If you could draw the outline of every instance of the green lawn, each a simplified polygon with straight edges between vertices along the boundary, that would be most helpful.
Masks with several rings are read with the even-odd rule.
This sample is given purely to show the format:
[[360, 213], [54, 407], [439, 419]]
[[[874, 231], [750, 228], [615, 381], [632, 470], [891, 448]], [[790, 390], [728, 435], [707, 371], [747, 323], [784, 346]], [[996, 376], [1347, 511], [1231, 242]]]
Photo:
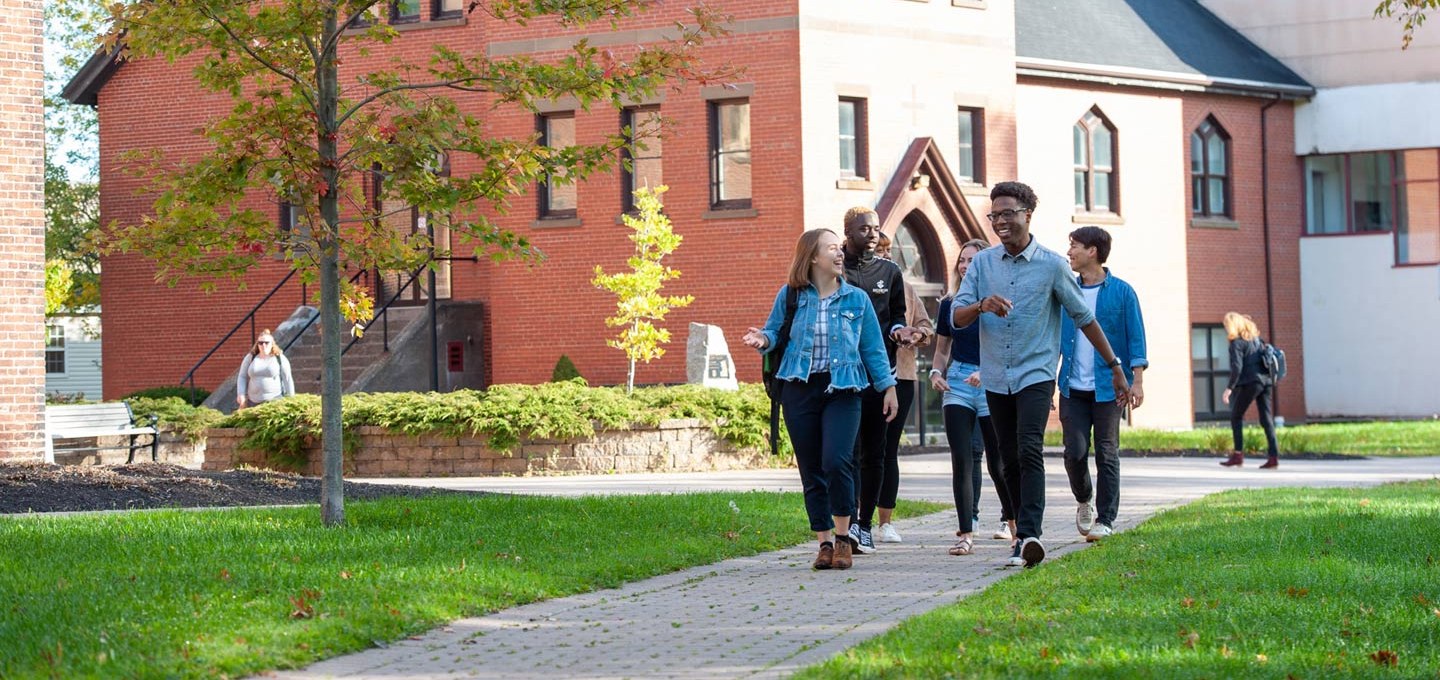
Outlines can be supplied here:
[[[193, 512], [170, 511], [47, 518], [0, 518], [0, 678], [57, 677], [236, 677], [278, 667], [293, 667], [423, 631], [446, 621], [537, 600], [608, 587], [694, 565], [795, 545], [810, 538], [799, 494], [715, 493], [695, 495], [567, 499], [506, 496], [463, 497], [445, 496], [347, 504], [348, 527], [331, 530], [320, 527], [317, 507]], [[901, 513], [931, 512], [940, 506], [902, 503]]]
[[[1440, 455], [1440, 420], [1299, 425], [1277, 429], [1277, 439], [1281, 454], [1308, 453], [1326, 453], [1362, 456], [1427, 456]], [[1233, 447], [1229, 425], [1222, 427], [1208, 427], [1176, 432], [1140, 429], [1126, 429], [1121, 431], [1120, 441], [1122, 449], [1161, 452], [1188, 451], [1211, 451], [1217, 453], [1228, 453]], [[1262, 452], [1265, 447], [1264, 435], [1260, 427], [1247, 427], [1243, 433], [1246, 452]], [[1046, 445], [1062, 446], [1060, 431], [1054, 430], [1046, 433]]]
[[843, 677], [1320, 678], [1327, 677], [1440, 678], [1440, 480], [1366, 489], [1281, 489], [1222, 493], [1161, 515], [1090, 548], [1017, 574], [972, 597], [908, 621], [894, 630], [799, 675], [806, 678]]

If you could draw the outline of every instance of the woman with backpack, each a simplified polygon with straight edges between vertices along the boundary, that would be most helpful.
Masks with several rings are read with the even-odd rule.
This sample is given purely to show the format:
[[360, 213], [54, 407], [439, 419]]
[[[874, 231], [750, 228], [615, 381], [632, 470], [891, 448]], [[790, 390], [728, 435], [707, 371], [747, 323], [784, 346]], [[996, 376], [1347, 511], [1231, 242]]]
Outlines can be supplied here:
[[812, 567], [818, 570], [851, 568], [855, 544], [849, 537], [849, 525], [857, 500], [852, 461], [861, 415], [861, 390], [871, 386], [883, 393], [882, 410], [888, 423], [898, 411], [895, 384], [874, 309], [866, 292], [845, 282], [842, 239], [832, 231], [820, 229], [805, 232], [797, 243], [786, 286], [780, 288], [764, 328], [750, 327], [742, 339], [746, 345], [765, 353], [779, 351], [781, 358], [774, 378], [781, 383], [779, 399], [800, 472], [807, 514], [820, 546]]
[[1261, 425], [1266, 436], [1268, 449], [1268, 459], [1260, 469], [1273, 469], [1278, 467], [1278, 448], [1272, 410], [1272, 391], [1273, 381], [1263, 367], [1262, 359], [1266, 346], [1252, 317], [1229, 311], [1224, 317], [1223, 324], [1230, 342], [1229, 348], [1230, 376], [1228, 386], [1221, 398], [1231, 405], [1231, 421], [1234, 449], [1229, 458], [1219, 464], [1229, 467], [1238, 467], [1244, 464], [1243, 441], [1243, 423], [1245, 414], [1252, 402], [1256, 404]]

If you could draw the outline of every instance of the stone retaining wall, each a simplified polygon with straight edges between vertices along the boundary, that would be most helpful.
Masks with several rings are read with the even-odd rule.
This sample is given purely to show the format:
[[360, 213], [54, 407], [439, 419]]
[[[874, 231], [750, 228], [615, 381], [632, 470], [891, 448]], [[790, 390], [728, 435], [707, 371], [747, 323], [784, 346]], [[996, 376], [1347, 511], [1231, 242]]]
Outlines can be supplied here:
[[[124, 448], [114, 448], [98, 451], [68, 452], [64, 447], [85, 446], [126, 447], [129, 441], [129, 436], [109, 436], [87, 439], [63, 440], [55, 450], [55, 463], [62, 465], [110, 465], [125, 464], [129, 451]], [[200, 465], [205, 455], [206, 441], [204, 437], [192, 442], [176, 432], [167, 430], [162, 425], [158, 453], [158, 462], [190, 467]], [[148, 443], [135, 450], [134, 459], [136, 463], [151, 462], [151, 455], [147, 436], [141, 436], [138, 440]]]
[[[663, 420], [657, 427], [597, 433], [594, 438], [569, 440], [524, 439], [508, 453], [489, 449], [484, 438], [404, 435], [392, 433], [382, 427], [359, 427], [360, 445], [353, 455], [345, 457], [345, 476], [351, 477], [475, 476], [621, 472], [686, 472], [758, 468], [772, 466], [771, 457], [763, 450], [738, 449], [714, 434], [697, 419]], [[208, 432], [203, 468], [209, 470], [229, 469], [242, 465], [264, 468], [270, 466], [263, 453], [237, 448], [247, 431], [216, 428]], [[319, 476], [322, 472], [319, 440], [308, 444], [309, 464], [300, 473]]]

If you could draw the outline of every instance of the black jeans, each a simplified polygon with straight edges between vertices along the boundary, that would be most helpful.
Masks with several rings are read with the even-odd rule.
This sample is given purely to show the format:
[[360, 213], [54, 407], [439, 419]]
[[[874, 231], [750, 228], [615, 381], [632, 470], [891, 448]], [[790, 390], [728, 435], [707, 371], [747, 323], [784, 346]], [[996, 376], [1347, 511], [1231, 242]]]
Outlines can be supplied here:
[[[915, 380], [898, 380], [896, 386], [898, 409], [895, 418], [888, 423], [883, 421], [883, 394], [872, 389], [865, 392], [880, 395], [874, 406], [867, 401], [862, 408], [874, 408], [880, 412], [880, 422], [886, 426], [884, 446], [881, 456], [871, 456], [867, 450], [861, 460], [859, 513], [858, 522], [863, 527], [870, 528], [876, 507], [891, 509], [895, 508], [898, 494], [898, 448], [904, 432], [906, 419], [914, 398]], [[864, 427], [865, 416], [862, 414], [862, 432]]]
[[974, 496], [972, 508], [972, 516], [978, 519], [982, 481], [981, 463], [982, 459], [994, 486], [1001, 505], [1001, 522], [1015, 519], [1010, 495], [1005, 482], [1003, 464], [1001, 460], [992, 422], [989, 415], [977, 418], [977, 426], [972, 437], [973, 465], [972, 477]]
[[1256, 404], [1261, 426], [1266, 436], [1269, 457], [1278, 457], [1278, 448], [1272, 411], [1271, 392], [1270, 387], [1259, 383], [1249, 383], [1236, 386], [1232, 391], [1230, 400], [1232, 435], [1235, 451], [1243, 451], [1243, 426], [1244, 416], [1252, 401]]
[[[972, 409], [961, 405], [948, 405], [943, 407], [944, 423], [951, 455], [952, 471], [952, 492], [957, 511], [960, 533], [974, 532], [974, 518], [978, 513], [978, 500], [981, 480], [978, 463], [984, 450], [989, 448], [992, 464], [992, 478], [997, 474], [996, 466], [998, 445], [989, 417], [978, 418]], [[996, 479], [997, 492], [1001, 494], [1002, 515], [1008, 515], [1009, 500], [1001, 479]]]
[[[1082, 503], [1095, 501], [1098, 512], [1097, 523], [1112, 527], [1117, 516], [1120, 481], [1118, 454], [1118, 435], [1122, 406], [1116, 401], [1096, 401], [1095, 392], [1071, 389], [1071, 397], [1061, 397], [1059, 411], [1064, 443], [1064, 462], [1071, 489], [1076, 501]], [[1092, 486], [1089, 464], [1089, 452], [1092, 441], [1092, 430], [1098, 482], [1098, 486]]]
[[1017, 538], [1041, 537], [1045, 505], [1045, 474], [1043, 454], [1044, 432], [1055, 387], [1055, 380], [1029, 385], [1012, 394], [1001, 394], [987, 390], [986, 395], [1002, 459], [1007, 487], [1010, 491], [1017, 517]]
[[787, 381], [783, 384], [781, 396], [782, 410], [800, 472], [807, 514], [813, 531], [827, 531], [834, 528], [833, 516], [849, 516], [854, 512], [855, 486], [852, 474], [854, 441], [860, 418], [861, 396], [852, 390], [839, 390], [825, 393], [830, 383], [830, 373], [814, 373], [807, 382]]

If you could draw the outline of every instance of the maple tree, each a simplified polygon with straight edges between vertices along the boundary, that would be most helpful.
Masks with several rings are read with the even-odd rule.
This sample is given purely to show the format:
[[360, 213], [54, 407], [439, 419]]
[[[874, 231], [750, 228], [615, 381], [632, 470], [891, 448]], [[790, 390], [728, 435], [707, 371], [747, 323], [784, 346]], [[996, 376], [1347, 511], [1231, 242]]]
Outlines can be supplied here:
[[[403, 233], [387, 226], [386, 215], [398, 205], [444, 223], [463, 246], [498, 259], [538, 260], [541, 256], [523, 236], [499, 226], [489, 214], [504, 215], [510, 198], [538, 182], [573, 183], [610, 168], [626, 140], [622, 130], [593, 143], [551, 149], [534, 136], [493, 136], [477, 110], [511, 107], [536, 112], [542, 102], [572, 98], [582, 110], [650, 96], [668, 84], [712, 81], [725, 73], [701, 66], [698, 51], [707, 39], [724, 34], [724, 15], [704, 5], [692, 7], [667, 39], [611, 52], [579, 39], [560, 57], [541, 59], [528, 55], [494, 56], [436, 44], [428, 61], [385, 57], [384, 47], [399, 35], [381, 19], [391, 5], [373, 0], [284, 0], [240, 4], [225, 0], [141, 0], [114, 5], [106, 45], [132, 59], [199, 59], [192, 76], [201, 88], [229, 95], [233, 104], [199, 131], [209, 149], [195, 159], [178, 161], [158, 148], [129, 153], [128, 164], [154, 198], [150, 215], [105, 226], [108, 249], [144, 254], [155, 262], [160, 281], [194, 278], [208, 290], [281, 253], [306, 280], [318, 282], [322, 356], [322, 522], [343, 524], [340, 340], [368, 319], [367, 291], [348, 285], [341, 272], [347, 269], [414, 270], [444, 255], [425, 233]], [[472, 0], [465, 11], [471, 17], [523, 25], [544, 21], [561, 32], [596, 24], [609, 30], [661, 4], [661, 0]], [[257, 194], [293, 206], [295, 229], [277, 230], [271, 210], [259, 210], [249, 198]]]
[[606, 325], [622, 329], [616, 338], [606, 341], [610, 347], [622, 350], [628, 359], [627, 392], [633, 392], [637, 361], [647, 363], [664, 355], [663, 345], [670, 341], [670, 330], [655, 326], [654, 322], [662, 321], [671, 309], [689, 306], [694, 296], [664, 296], [659, 293], [665, 282], [679, 277], [681, 272], [663, 264], [661, 260], [675, 251], [684, 238], [674, 233], [671, 222], [663, 212], [662, 195], [669, 188], [663, 185], [653, 189], [643, 188], [634, 191], [636, 214], [625, 214], [621, 220], [634, 232], [628, 237], [635, 245], [635, 254], [626, 261], [630, 271], [608, 274], [597, 264], [592, 284], [617, 296], [617, 310], [615, 315], [606, 319]]

